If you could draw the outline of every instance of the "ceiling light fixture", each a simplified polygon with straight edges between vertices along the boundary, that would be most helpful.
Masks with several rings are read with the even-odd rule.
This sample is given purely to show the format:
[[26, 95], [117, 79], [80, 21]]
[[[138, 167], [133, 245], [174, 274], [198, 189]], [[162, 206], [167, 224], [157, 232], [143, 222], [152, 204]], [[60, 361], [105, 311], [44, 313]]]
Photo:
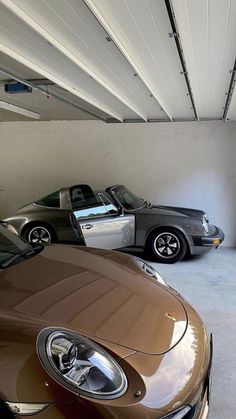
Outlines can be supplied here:
[[23, 115], [30, 118], [39, 120], [40, 119], [40, 115], [39, 114], [24, 108], [18, 106], [7, 102], [1, 101], [0, 102], [0, 108], [12, 112]]

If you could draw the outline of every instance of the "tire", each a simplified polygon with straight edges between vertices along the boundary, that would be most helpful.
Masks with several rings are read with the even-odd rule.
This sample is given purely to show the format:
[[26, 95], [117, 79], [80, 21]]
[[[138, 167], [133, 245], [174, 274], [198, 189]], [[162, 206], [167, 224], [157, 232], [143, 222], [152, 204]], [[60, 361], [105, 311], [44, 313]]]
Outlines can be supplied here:
[[57, 240], [55, 240], [55, 235], [53, 231], [50, 227], [43, 224], [36, 224], [38, 225], [33, 225], [27, 228], [24, 233], [23, 236], [30, 244], [35, 244], [40, 243], [44, 245], [49, 245]]
[[176, 230], [167, 227], [167, 228], [160, 229], [151, 234], [150, 238], [148, 239], [147, 248], [155, 260], [157, 262], [166, 263], [171, 264], [169, 263], [174, 263], [184, 258], [187, 252], [188, 247], [185, 239], [182, 233]]

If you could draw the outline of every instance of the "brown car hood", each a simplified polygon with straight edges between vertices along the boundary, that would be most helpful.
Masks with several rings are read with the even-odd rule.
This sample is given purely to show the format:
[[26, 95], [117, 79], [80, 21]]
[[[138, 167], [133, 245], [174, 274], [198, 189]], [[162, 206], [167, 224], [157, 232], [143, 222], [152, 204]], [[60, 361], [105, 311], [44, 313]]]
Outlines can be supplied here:
[[163, 353], [169, 350], [179, 342], [185, 333], [187, 325], [187, 319], [185, 309], [176, 296], [139, 271], [132, 261], [132, 257], [116, 252], [111, 252], [92, 249], [58, 245], [46, 248], [42, 253], [28, 260], [6, 269], [0, 273], [1, 311], [17, 318], [21, 317], [41, 322], [43, 327], [50, 325], [69, 328], [96, 339], [113, 342], [133, 350], [152, 354]]

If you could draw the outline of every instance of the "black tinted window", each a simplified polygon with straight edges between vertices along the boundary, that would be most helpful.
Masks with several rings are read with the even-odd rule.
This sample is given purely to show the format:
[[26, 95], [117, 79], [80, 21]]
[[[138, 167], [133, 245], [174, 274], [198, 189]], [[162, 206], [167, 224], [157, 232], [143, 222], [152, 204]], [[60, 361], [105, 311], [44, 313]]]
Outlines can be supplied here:
[[71, 188], [70, 191], [71, 203], [72, 209], [77, 209], [89, 206], [96, 206], [98, 203], [97, 199], [94, 193], [91, 188], [87, 185], [79, 185]]
[[36, 204], [44, 206], [56, 208], [60, 208], [60, 191], [57, 191], [35, 202]]

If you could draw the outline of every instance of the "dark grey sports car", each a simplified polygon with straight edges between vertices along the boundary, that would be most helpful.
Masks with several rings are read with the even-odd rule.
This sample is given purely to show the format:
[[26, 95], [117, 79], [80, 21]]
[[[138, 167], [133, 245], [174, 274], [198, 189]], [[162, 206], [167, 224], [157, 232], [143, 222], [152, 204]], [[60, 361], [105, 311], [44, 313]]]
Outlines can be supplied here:
[[109, 187], [104, 191], [93, 191], [89, 185], [76, 185], [61, 189], [39, 200], [21, 207], [14, 216], [6, 219], [9, 224], [15, 227], [19, 234], [32, 243], [42, 242], [47, 244], [58, 241], [69, 242], [74, 242], [92, 247], [115, 249], [145, 248], [157, 261], [172, 263], [182, 259], [188, 251], [191, 254], [198, 254], [220, 245], [224, 239], [224, 232], [219, 228], [210, 224], [206, 214], [201, 210], [177, 207], [157, 206], [138, 197], [124, 186], [118, 185]]

